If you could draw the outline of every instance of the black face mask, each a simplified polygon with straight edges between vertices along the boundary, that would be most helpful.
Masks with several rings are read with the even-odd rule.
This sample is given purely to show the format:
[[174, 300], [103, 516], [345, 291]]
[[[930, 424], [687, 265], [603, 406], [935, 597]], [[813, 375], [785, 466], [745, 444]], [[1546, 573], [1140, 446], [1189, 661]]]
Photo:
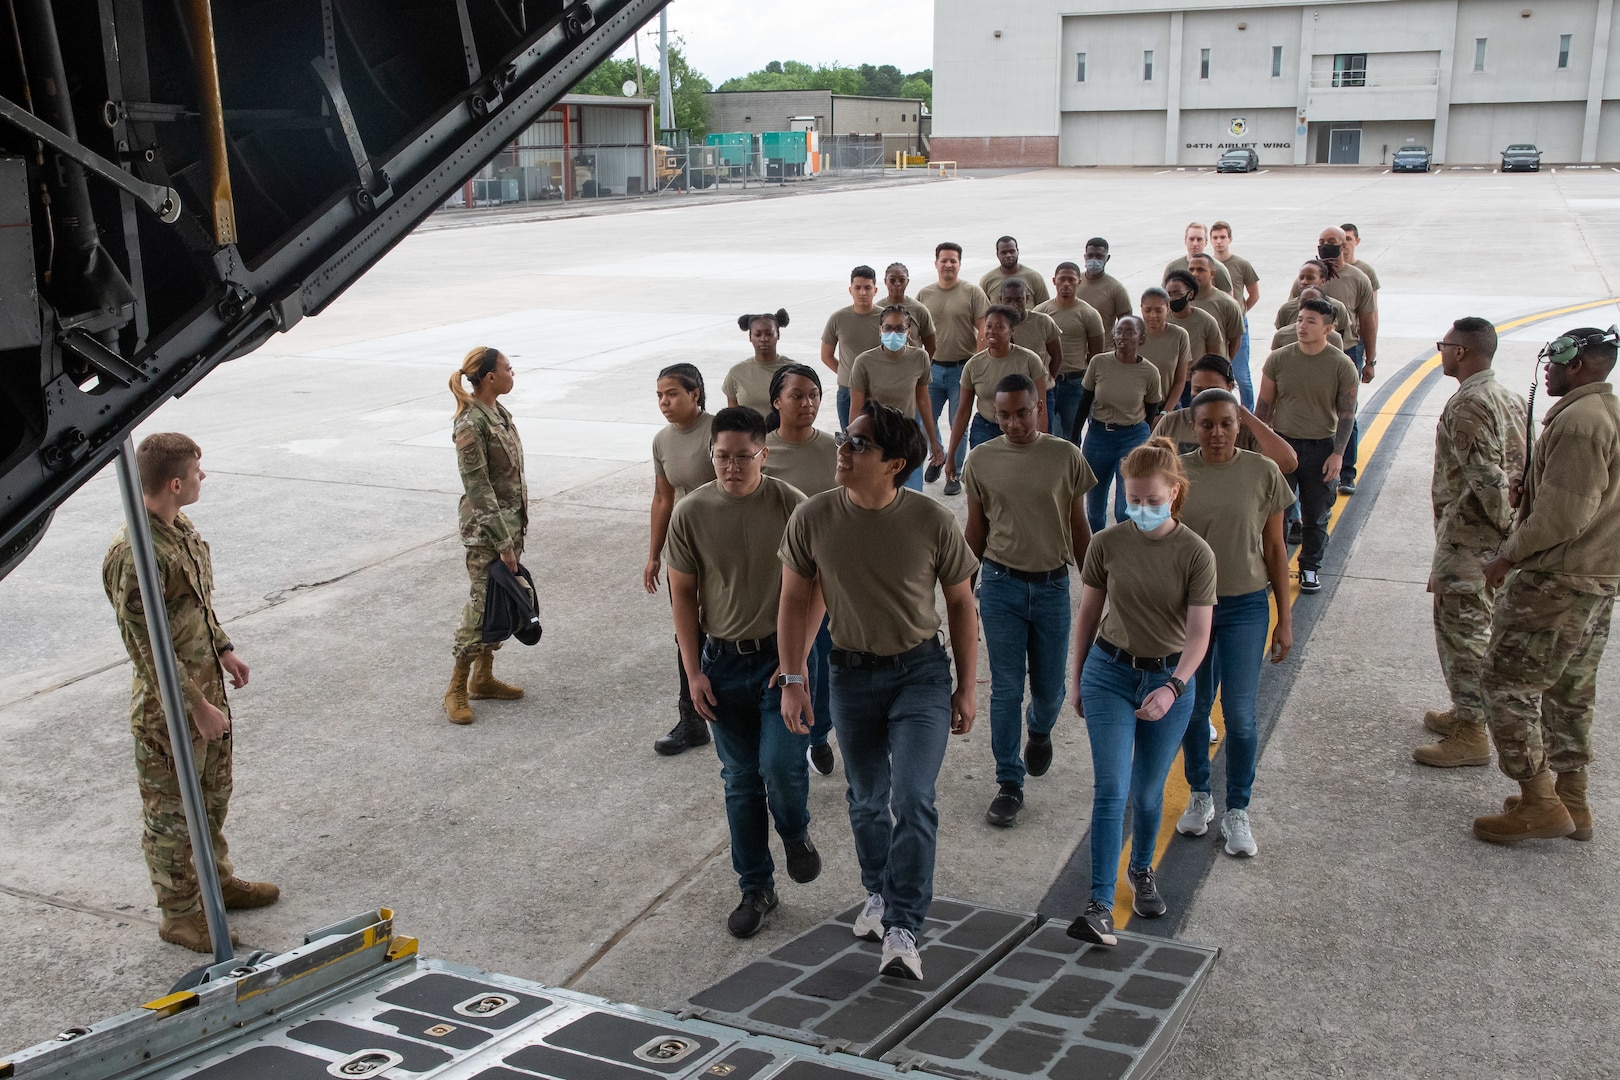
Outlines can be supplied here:
[[1185, 311], [1190, 302], [1190, 298], [1184, 297], [1169, 300], [1169, 306], [1172, 311], [1178, 313]]
[[1319, 244], [1318, 249], [1318, 253], [1319, 257], [1325, 260], [1332, 260], [1336, 259], [1340, 256], [1342, 249], [1340, 245], [1336, 244]]

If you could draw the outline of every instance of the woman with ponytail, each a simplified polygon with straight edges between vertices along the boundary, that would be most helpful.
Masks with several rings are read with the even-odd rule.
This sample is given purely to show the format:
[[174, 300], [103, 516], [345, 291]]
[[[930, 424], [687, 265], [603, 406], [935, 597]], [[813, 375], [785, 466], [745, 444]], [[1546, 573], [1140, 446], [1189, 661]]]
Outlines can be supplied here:
[[522, 445], [510, 413], [497, 399], [514, 389], [514, 370], [508, 358], [496, 349], [478, 346], [467, 353], [460, 368], [450, 377], [449, 386], [456, 402], [453, 435], [464, 492], [459, 504], [460, 530], [471, 591], [454, 639], [455, 666], [451, 685], [444, 698], [444, 709], [453, 724], [470, 724], [474, 719], [468, 699], [518, 699], [524, 691], [493, 677], [492, 654], [500, 645], [483, 643], [482, 631], [489, 566], [498, 559], [515, 573], [523, 551], [529, 518]]
[[771, 408], [770, 388], [772, 378], [777, 370], [795, 362], [777, 352], [781, 329], [789, 325], [789, 314], [780, 308], [774, 313], [740, 315], [737, 321], [740, 329], [747, 334], [754, 354], [751, 359], [739, 362], [731, 368], [721, 384], [729, 406], [747, 406], [763, 414]]
[[1183, 738], [1194, 700], [1188, 689], [1206, 653], [1216, 595], [1216, 560], [1207, 542], [1176, 519], [1190, 486], [1174, 442], [1157, 436], [1128, 453], [1121, 468], [1129, 518], [1095, 535], [1087, 551], [1081, 574], [1083, 592], [1075, 630], [1077, 709], [1086, 721], [1094, 767], [1090, 895], [1082, 913], [1068, 929], [1068, 935], [1096, 944], [1117, 945], [1112, 919], [1127, 797], [1132, 809], [1132, 840], [1128, 875], [1133, 891], [1132, 909], [1139, 918], [1163, 916], [1167, 907], [1158, 893], [1152, 863], [1161, 818], [1164, 781]]

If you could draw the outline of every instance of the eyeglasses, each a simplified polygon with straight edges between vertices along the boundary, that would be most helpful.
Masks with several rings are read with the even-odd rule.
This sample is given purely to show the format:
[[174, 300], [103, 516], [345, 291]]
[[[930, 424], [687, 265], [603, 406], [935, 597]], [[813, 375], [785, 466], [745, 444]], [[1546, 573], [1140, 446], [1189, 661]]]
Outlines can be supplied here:
[[848, 448], [851, 454], [862, 454], [875, 447], [873, 441], [865, 437], [841, 432], [834, 435], [835, 448], [841, 449]]
[[1436, 341], [1435, 346], [1436, 350], [1442, 353], [1448, 348], [1465, 348], [1461, 344], [1455, 343], [1449, 343], [1441, 341]]
[[764, 451], [764, 447], [752, 454], [734, 455], [711, 451], [710, 456], [716, 468], [720, 469], [733, 467], [740, 468], [757, 459]]

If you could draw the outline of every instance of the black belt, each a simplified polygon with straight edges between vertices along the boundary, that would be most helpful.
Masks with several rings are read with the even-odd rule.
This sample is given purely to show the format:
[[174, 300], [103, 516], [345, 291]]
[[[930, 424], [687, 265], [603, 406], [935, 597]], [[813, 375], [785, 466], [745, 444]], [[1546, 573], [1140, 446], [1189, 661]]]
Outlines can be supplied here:
[[1174, 671], [1181, 657], [1180, 652], [1159, 658], [1149, 658], [1137, 657], [1099, 637], [1095, 641], [1095, 645], [1113, 660], [1140, 671], [1151, 672]]
[[936, 636], [927, 640], [899, 654], [886, 656], [837, 648], [830, 649], [829, 659], [830, 665], [844, 668], [877, 670], [894, 668], [911, 659], [919, 658], [942, 648]]
[[930, 361], [935, 366], [958, 367], [963, 365], [968, 361], [965, 359], [961, 360], [949, 361], [934, 359]]
[[776, 633], [765, 637], [735, 641], [728, 641], [711, 636], [707, 639], [709, 643], [722, 647], [726, 650], [741, 655], [750, 655], [757, 654], [776, 647]]
[[1139, 426], [1145, 422], [1145, 420], [1133, 423], [1119, 424], [1105, 422], [1092, 419], [1091, 424], [1094, 426], [1100, 426], [1106, 431], [1110, 432], [1131, 429]]
[[1083, 371], [1078, 372], [1060, 373], [1056, 376], [1056, 381], [1060, 383], [1064, 383], [1079, 379], [1083, 379], [1086, 373]]
[[1006, 572], [1017, 580], [1037, 584], [1044, 584], [1067, 579], [1069, 575], [1069, 565], [1065, 564], [1052, 570], [1043, 572], [1032, 572], [1015, 569], [987, 558], [983, 560], [985, 566]]

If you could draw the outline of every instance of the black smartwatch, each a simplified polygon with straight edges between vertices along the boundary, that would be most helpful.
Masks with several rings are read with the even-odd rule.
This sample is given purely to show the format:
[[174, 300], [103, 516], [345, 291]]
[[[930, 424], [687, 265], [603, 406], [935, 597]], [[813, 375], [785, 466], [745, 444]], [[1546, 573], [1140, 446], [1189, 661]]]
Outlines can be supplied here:
[[1186, 683], [1173, 675], [1169, 679], [1167, 685], [1172, 691], [1175, 697], [1179, 699], [1187, 690]]

